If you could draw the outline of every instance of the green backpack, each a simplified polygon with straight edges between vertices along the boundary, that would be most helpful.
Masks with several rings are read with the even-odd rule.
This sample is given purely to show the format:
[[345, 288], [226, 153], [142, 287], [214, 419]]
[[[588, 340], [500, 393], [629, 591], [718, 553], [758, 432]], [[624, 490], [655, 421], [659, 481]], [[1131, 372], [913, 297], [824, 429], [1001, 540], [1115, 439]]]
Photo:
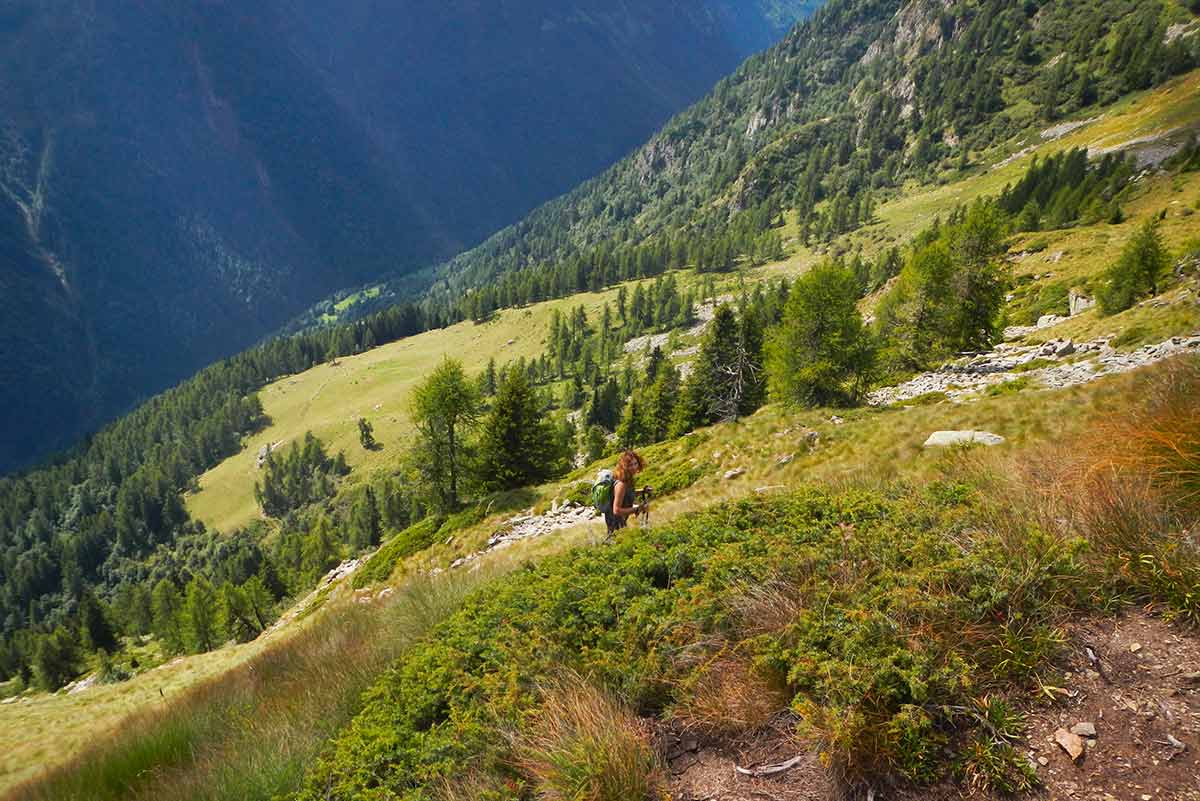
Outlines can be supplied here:
[[611, 471], [601, 470], [591, 490], [591, 499], [593, 507], [600, 513], [611, 513], [613, 506], [613, 499], [614, 479]]

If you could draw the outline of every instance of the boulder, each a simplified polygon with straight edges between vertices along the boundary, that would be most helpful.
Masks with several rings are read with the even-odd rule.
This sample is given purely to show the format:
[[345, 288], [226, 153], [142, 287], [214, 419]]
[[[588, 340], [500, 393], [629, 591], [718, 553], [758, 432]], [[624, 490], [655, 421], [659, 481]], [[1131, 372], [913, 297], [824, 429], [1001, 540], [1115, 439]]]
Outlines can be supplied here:
[[938, 447], [945, 447], [963, 444], [980, 444], [990, 446], [998, 445], [1006, 441], [1003, 437], [990, 432], [982, 431], [968, 430], [964, 431], [940, 431], [932, 433], [923, 444], [925, 448]]
[[1086, 311], [1094, 307], [1096, 303], [1095, 299], [1084, 294], [1076, 289], [1071, 289], [1068, 296], [1069, 304], [1069, 314], [1073, 317]]
[[1049, 314], [1040, 317], [1038, 320], [1036, 325], [1037, 329], [1044, 329], [1055, 325], [1068, 319], [1059, 315]]
[[735, 479], [745, 474], [745, 468], [736, 468], [726, 472], [724, 475], [724, 480], [730, 480]]

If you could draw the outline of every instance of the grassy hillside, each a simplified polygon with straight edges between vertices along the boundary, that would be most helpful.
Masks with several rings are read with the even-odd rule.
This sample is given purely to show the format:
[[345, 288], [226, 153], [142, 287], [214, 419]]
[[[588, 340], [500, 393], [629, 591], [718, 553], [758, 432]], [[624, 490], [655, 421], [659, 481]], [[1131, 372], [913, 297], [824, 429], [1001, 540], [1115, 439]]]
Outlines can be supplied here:
[[[461, 359], [469, 372], [479, 372], [492, 357], [499, 363], [540, 355], [552, 312], [583, 304], [593, 320], [604, 302], [614, 303], [616, 289], [500, 311], [488, 324], [462, 323], [386, 346], [274, 382], [259, 394], [271, 425], [246, 440], [242, 452], [201, 476], [199, 492], [187, 496], [188, 511], [207, 525], [228, 532], [258, 517], [253, 497], [257, 453], [263, 445], [294, 441], [310, 430], [334, 448], [344, 450], [351, 466], [368, 472], [394, 463], [410, 432], [408, 393], [423, 375], [446, 356]], [[1021, 176], [1033, 160], [1073, 147], [1116, 147], [1142, 138], [1166, 135], [1179, 140], [1183, 129], [1200, 130], [1200, 74], [1199, 70], [1153, 91], [1133, 97], [1063, 137], [1046, 142], [1034, 133], [1030, 144], [1017, 143], [1024, 156], [1010, 160], [996, 155], [997, 166], [981, 168], [961, 180], [934, 187], [914, 185], [909, 192], [878, 207], [877, 222], [834, 244], [834, 250], [872, 255], [887, 246], [902, 244], [955, 206], [985, 195], [994, 195]], [[1014, 264], [1017, 277], [1055, 273], [1028, 284], [1033, 287], [1054, 281], [1074, 281], [1083, 286], [1098, 274], [1142, 221], [1166, 207], [1170, 211], [1161, 229], [1173, 251], [1200, 235], [1195, 217], [1183, 215], [1200, 201], [1200, 180], [1195, 174], [1178, 179], [1155, 177], [1127, 208], [1127, 221], [1120, 225], [1101, 224], [1022, 236], [1012, 247], [1015, 253], [1034, 241], [1044, 244], [1043, 250]], [[748, 282], [793, 278], [827, 255], [826, 248], [804, 247], [793, 241], [788, 259], [753, 269], [740, 277]], [[1083, 338], [1126, 327], [1124, 320], [1100, 321], [1094, 312], [1055, 331]], [[1184, 305], [1181, 315], [1147, 331], [1146, 337], [1186, 333], [1200, 327], [1200, 317]], [[361, 416], [371, 421], [385, 449], [365, 452], [358, 444], [356, 420]], [[1129, 318], [1163, 315], [1142, 309], [1128, 313]], [[736, 286], [740, 279], [726, 277], [721, 282], [726, 289]], [[1052, 268], [1045, 267], [1045, 258], [1062, 252]], [[784, 237], [794, 236], [794, 228], [784, 228]], [[684, 272], [682, 281], [695, 280]]]
[[[0, 598], [0, 671], [28, 673], [38, 648], [60, 626], [75, 627], [89, 588], [106, 604], [137, 583], [143, 591], [163, 578], [182, 586], [198, 573], [242, 587], [272, 555], [285, 569], [288, 593], [300, 592], [320, 571], [304, 568], [304, 554], [290, 529], [264, 540], [261, 528], [218, 543], [182, 507], [179, 493], [193, 491], [203, 471], [217, 469], [190, 503], [202, 519], [224, 531], [253, 518], [250, 460], [243, 454], [232, 472], [219, 464], [251, 439], [256, 447], [297, 440], [307, 423], [345, 448], [358, 463], [383, 465], [384, 452], [356, 453], [350, 433], [351, 415], [382, 412], [385, 429], [403, 425], [391, 412], [404, 405], [402, 390], [379, 389], [377, 401], [338, 409], [344, 398], [375, 396], [389, 367], [337, 381], [311, 375], [278, 386], [271, 401], [276, 428], [266, 433], [259, 390], [277, 378], [463, 319], [488, 320], [497, 308], [519, 308], [682, 269], [717, 272], [721, 292], [737, 294], [737, 283], [757, 277], [795, 275], [823, 255], [906, 241], [934, 209], [952, 200], [929, 188], [982, 180], [981, 170], [1034, 139], [1045, 126], [1101, 113], [1128, 94], [1167, 84], [1199, 59], [1192, 12], [1174, 0], [1147, 3], [1066, 0], [1017, 6], [1004, 0], [969, 0], [948, 10], [929, 0], [834, 0], [777, 48], [749, 63], [611, 172], [539, 212], [444, 272], [450, 281], [420, 304], [394, 307], [354, 324], [327, 327], [271, 342], [217, 364], [105, 430], [51, 467], [0, 482], [0, 535], [6, 596]], [[1016, 314], [1049, 305], [1059, 286], [1013, 293]], [[391, 302], [389, 293], [371, 287], [340, 304], [346, 314]], [[1169, 93], [1156, 115], [1167, 125], [1190, 114], [1191, 101], [1175, 102]], [[47, 669], [40, 683], [57, 686], [74, 673]], [[792, 253], [786, 263], [734, 275], [735, 266], [774, 262]], [[348, 516], [356, 499], [343, 495], [332, 514]], [[902, 208], [915, 195], [926, 195], [927, 208]], [[1070, 23], [1083, 9], [1088, 25], [1082, 32]], [[662, 328], [666, 323], [657, 316], [634, 327]], [[471, 335], [451, 336], [456, 347], [471, 345]], [[371, 471], [363, 470], [348, 483], [358, 487]], [[402, 513], [388, 524], [411, 523]], [[340, 314], [332, 303], [321, 314]]]
[[[49, 722], [12, 750], [64, 768], [19, 790], [19, 798], [268, 798], [296, 790], [318, 754], [305, 793], [358, 798], [527, 798], [553, 784], [554, 710], [592, 710], [632, 736], [606, 744], [655, 775], [654, 754], [638, 731], [713, 723], [703, 663], [725, 665], [748, 681], [730, 692], [767, 698], [803, 718], [779, 717], [833, 773], [813, 773], [856, 790], [894, 779], [920, 784], [959, 778], [976, 789], [1020, 788], [1030, 777], [1012, 748], [1023, 736], [1020, 723], [998, 739], [985, 736], [1007, 713], [993, 699], [1032, 715], [1033, 689], [1054, 698], [1066, 616], [1103, 614], [1135, 599], [1182, 619], [1196, 618], [1193, 547], [1176, 536], [1191, 507], [1170, 489], [1195, 473], [1187, 464], [1166, 478], [1130, 457], [1154, 439], [1117, 422], [1147, 420], [1146, 401], [1196, 383], [1178, 366], [1052, 391], [1018, 380], [954, 403], [940, 392], [888, 407], [798, 410], [771, 404], [750, 417], [644, 448], [651, 467], [643, 478], [660, 489], [654, 519], [673, 549], [666, 559], [652, 534], [632, 533], [605, 559], [588, 550], [542, 559], [597, 540], [597, 526], [577, 526], [494, 550], [516, 513], [582, 497], [600, 460], [550, 484], [473, 496], [465, 509], [389, 527], [382, 547], [353, 578], [321, 587], [267, 644], [228, 647], [177, 663], [176, 699], [155, 702], [155, 671], [77, 696], [24, 694], [0, 708], [3, 730], [26, 733], [31, 709]], [[179, 530], [151, 531], [143, 564], [124, 564], [144, 587], [166, 570], [180, 584], [213, 563], [237, 565], [269, 550], [303, 564], [286, 589], [303, 594], [326, 567], [309, 568], [309, 549], [332, 520], [337, 529], [324, 566], [364, 546], [346, 537], [367, 484], [401, 472], [410, 435], [409, 402], [415, 385], [448, 355], [471, 372], [543, 354], [552, 315], [582, 304], [594, 324], [605, 305], [653, 279], [600, 280], [571, 256], [552, 264], [550, 274], [608, 289], [506, 308], [475, 307], [480, 320], [390, 341], [445, 319], [406, 308], [378, 340], [370, 324], [320, 332], [217, 366], [239, 376], [232, 396], [249, 423], [222, 429], [195, 425], [204, 453], [183, 466], [172, 459], [170, 430], [147, 440], [159, 496], [192, 484], [188, 466], [215, 464], [182, 496], [193, 519], [227, 536], [187, 529], [180, 549], [153, 547]], [[1035, 79], [1005, 53], [1012, 128], [981, 130], [959, 159], [947, 135], [920, 166], [905, 162], [864, 220], [813, 236], [813, 219], [831, 221], [837, 197], [776, 197], [782, 259], [739, 254], [722, 274], [669, 271], [683, 286], [736, 296], [753, 285], [801, 275], [831, 255], [853, 260], [907, 244], [968, 201], [1001, 192], [1038, 160], [1073, 147], [1126, 147], [1134, 157], [1180, 146], [1200, 125], [1200, 71], [1168, 79], [1104, 108], [1054, 106], [1054, 129], [1018, 96]], [[1044, 314], [1064, 314], [1069, 289], [1096, 296], [1101, 277], [1136, 231], [1153, 219], [1178, 273], [1156, 294], [1109, 318], [1093, 310], [1024, 336], [1024, 342], [1111, 335], [1117, 351], [1200, 331], [1195, 268], [1200, 256], [1200, 170], [1137, 175], [1112, 199], [1122, 214], [1002, 239], [1011, 275], [1003, 322], [1028, 326]], [[308, 431], [344, 454], [352, 471], [332, 496], [263, 527], [234, 532], [261, 517], [253, 494], [260, 448], [301, 440]], [[742, 591], [722, 572], [741, 559], [767, 577], [786, 569], [791, 551], [810, 553], [816, 574], [790, 586], [806, 599], [793, 622], [748, 638], [729, 630]], [[1005, 473], [1041, 470], [1047, 462], [1091, 476], [1129, 470], [1134, 518], [1115, 519], [1105, 488], [1053, 470], [1028, 483], [1003, 484]], [[989, 429], [1008, 441], [980, 463], [922, 448], [926, 435], [942, 429]], [[138, 466], [66, 462], [51, 488], [64, 500], [97, 487], [97, 477]], [[50, 543], [91, 556], [91, 540], [77, 541], [71, 514], [51, 508], [70, 537], [30, 545], [19, 575], [33, 586]], [[792, 180], [766, 147], [733, 172], [740, 192], [766, 173], [776, 189]], [[96, 521], [110, 502], [126, 537], [140, 532], [132, 504], [154, 505], [124, 489], [119, 500], [95, 500]], [[9, 513], [24, 538], [44, 531], [23, 518], [38, 502], [35, 489], [0, 483], [16, 500]], [[845, 73], [866, 87], [895, 73], [859, 73], [867, 42], [847, 39], [839, 56], [854, 55]], [[453, 587], [527, 562], [529, 567], [466, 601]], [[672, 227], [680, 242], [707, 237], [664, 195], [654, 198], [680, 214], [646, 223]], [[434, 573], [448, 576], [450, 600], [433, 614], [416, 602]], [[846, 619], [802, 622], [815, 596], [837, 597]], [[149, 712], [91, 750], [78, 750], [132, 707]], [[1191, 408], [1174, 396], [1175, 433], [1192, 453]], [[576, 570], [609, 601], [593, 609], [569, 589]], [[809, 76], [818, 45], [796, 41], [799, 62], [779, 74]], [[683, 363], [696, 336], [676, 329], [664, 350]], [[285, 364], [307, 367], [329, 354], [357, 352], [263, 384]], [[380, 450], [359, 446], [358, 419], [371, 421]], [[655, 275], [663, 265], [633, 261], [619, 275]], [[657, 632], [694, 662], [658, 650], [646, 632]], [[925, 638], [930, 648], [908, 663], [899, 645]], [[1033, 574], [1049, 565], [1063, 568], [1061, 589]], [[1056, 504], [1081, 503], [1067, 515], [1035, 498], [1044, 486]], [[1006, 647], [1023, 662], [1012, 673], [994, 662]], [[895, 383], [932, 365], [886, 368]], [[978, 638], [955, 644], [948, 632], [974, 624]], [[912, 597], [924, 592], [943, 606], [939, 617]], [[839, 161], [829, 191], [857, 169]], [[937, 71], [943, 55], [902, 64]], [[976, 37], [985, 4], [967, 4]], [[934, 709], [923, 687], [930, 687], [954, 709]], [[1063, 31], [1047, 30], [1039, 49], [1059, 44]], [[562, 228], [548, 242], [594, 235]], [[1166, 2], [1163, 19], [1184, 20], [1181, 8]], [[862, 651], [838, 651], [839, 636], [857, 641]], [[995, 508], [1019, 496], [1012, 519]], [[874, 312], [885, 287], [859, 304]], [[913, 155], [927, 130], [898, 150]], [[497, 622], [502, 597], [515, 617]], [[293, 672], [275, 687], [260, 676]], [[1104, 73], [1110, 96], [1122, 76]], [[865, 531], [861, 542], [833, 520]], [[747, 110], [726, 97], [733, 120]], [[1107, 21], [1126, 5], [1104, 3]], [[186, 682], [215, 677], [182, 695]], [[1130, 539], [1106, 538], [1115, 525]], [[23, 760], [9, 778], [28, 775]]]
[[[789, 209], [817, 242], [827, 243], [862, 224], [862, 201], [889, 201], [909, 194], [912, 183], [946, 180], [962, 165], [984, 162], [1029, 133], [1110, 104], [1196, 66], [1192, 37], [1167, 38], [1168, 27], [1190, 25], [1195, 14], [1176, 0], [1081, 2], [1066, 0], [1020, 6], [1005, 0], [969, 0], [949, 8], [923, 0], [834, 0], [774, 48], [754, 58], [624, 161], [441, 267], [429, 305], [468, 314], [469, 290], [494, 282], [499, 293], [524, 292], [531, 275], [563, 282], [580, 268], [611, 276], [638, 261], [703, 262], [731, 241], [742, 247], [769, 232], [762, 223]], [[374, 301], [358, 305], [356, 314], [396, 297], [400, 288], [384, 283]]]
[[[666, 476], [686, 475], [681, 487], [656, 503], [655, 520], [662, 525], [717, 503], [816, 483], [838, 487], [861, 482], [926, 482], [944, 473], [944, 459], [920, 447], [928, 432], [944, 429], [992, 430], [1010, 439], [1007, 449], [1086, 440], [1091, 429], [1121, 409], [1132, 409], [1143, 392], [1141, 377], [1123, 376], [1064, 391], [1003, 393], [965, 404], [944, 403], [879, 409], [790, 411], [773, 405], [736, 425], [704, 430], [686, 439], [648, 448], [654, 483]], [[491, 356], [501, 361], [539, 353], [551, 310], [582, 302], [594, 312], [612, 293], [601, 293], [501, 312], [488, 324], [467, 323], [400, 342], [278, 381], [261, 393], [272, 425], [247, 443], [242, 452], [202, 478], [200, 493], [188, 498], [192, 511], [209, 524], [227, 528], [258, 515], [253, 502], [254, 458], [260, 444], [294, 438], [310, 428], [348, 453], [358, 481], [394, 466], [409, 428], [405, 398], [418, 377], [447, 354], [464, 360], [469, 369], [480, 369]], [[1144, 219], [1168, 207], [1162, 230], [1173, 248], [1197, 236], [1196, 217], [1182, 212], [1200, 202], [1200, 184], [1195, 177], [1154, 177], [1126, 208], [1127, 221], [1118, 226], [1100, 225], [1020, 237], [1012, 249], [1018, 253], [1031, 238], [1047, 238], [1048, 247], [1013, 264], [1017, 279], [1054, 273], [1028, 285], [1051, 284], [1060, 277], [1085, 282], [1105, 267], [1126, 236]], [[117, 720], [105, 710], [109, 698], [121, 698], [121, 709], [152, 705], [156, 687], [150, 674], [94, 695], [44, 697], [36, 708], [17, 704], [0, 707], [0, 718], [19, 726], [32, 710], [49, 723], [12, 753], [36, 753], [49, 764], [66, 758], [89, 738]], [[1200, 314], [1192, 298], [1169, 295], [1165, 306], [1145, 304], [1108, 319], [1089, 312], [1032, 338], [1070, 334], [1079, 337], [1149, 326], [1148, 339], [1200, 331]], [[384, 564], [382, 574], [403, 585], [429, 566], [443, 566], [478, 551], [513, 512], [500, 510], [475, 521], [415, 557]], [[1157, 128], [1160, 114], [1190, 96], [1193, 76], [1148, 95], [1107, 120], [1103, 129], [1119, 139]], [[980, 173], [948, 187], [915, 188], [913, 200], [944, 211], [931, 197], [964, 199], [996, 190], [1017, 176], [1034, 153], [993, 173]], [[865, 248], [880, 247], [920, 226], [899, 202], [880, 207], [880, 222], [859, 239]], [[597, 537], [594, 525], [526, 543], [502, 554], [507, 563], [555, 552]], [[592, 474], [590, 465], [564, 481], [537, 488], [519, 501], [538, 510], [577, 492], [575, 481]], [[744, 277], [750, 281], [800, 273], [822, 255], [803, 248], [786, 261], [750, 270]], [[258, 652], [245, 646], [185, 660], [196, 678]], [[372, 420], [385, 449], [369, 453], [358, 446], [355, 422], [360, 414]], [[1085, 127], [1063, 140], [1042, 144], [1039, 155], [1091, 141]], [[198, 740], [203, 753], [228, 754], [227, 732]], [[326, 734], [301, 736], [309, 749], [319, 749]], [[205, 756], [203, 770], [209, 771], [229, 756]], [[1010, 313], [1021, 313], [1029, 293], [1024, 293], [1010, 306]], [[329, 597], [331, 611], [346, 603], [346, 592]], [[27, 775], [27, 762], [15, 756], [22, 769], [9, 774], [9, 780]], [[199, 769], [186, 760], [178, 767], [184, 777]], [[1050, 267], [1043, 259], [1059, 249], [1065, 254]], [[741, 478], [725, 481], [725, 472], [744, 468]], [[240, 763], [245, 770], [268, 756], [259, 755]], [[341, 713], [346, 721], [359, 705], [350, 704]], [[820, 436], [816, 449], [809, 446], [810, 430]], [[303, 720], [285, 724], [309, 731]], [[317, 615], [317, 627], [334, 625]], [[133, 797], [115, 790], [111, 798]]]
[[[296, 440], [310, 430], [335, 450], [344, 450], [351, 467], [362, 473], [395, 465], [408, 440], [411, 429], [409, 402], [411, 390], [430, 370], [447, 357], [460, 359], [472, 374], [483, 369], [491, 357], [501, 362], [540, 355], [552, 312], [583, 304], [593, 318], [605, 300], [613, 301], [616, 292], [583, 295], [518, 310], [504, 310], [486, 324], [465, 323], [415, 336], [356, 356], [339, 359], [337, 367], [327, 363], [306, 372], [278, 380], [259, 393], [271, 424], [247, 440], [241, 453], [199, 477], [200, 491], [187, 497], [189, 512], [207, 525], [228, 532], [260, 516], [252, 493], [258, 476], [255, 457], [263, 445]], [[359, 446], [357, 420], [362, 416], [371, 422], [382, 450], [366, 451]]]
[[[587, 565], [639, 575], [652, 568], [657, 550], [648, 546], [679, 535], [694, 538], [715, 530], [740, 530], [739, 514], [759, 521], [738, 535], [739, 547], [810, 529], [787, 522], [798, 501], [808, 514], [828, 503], [838, 520], [845, 516], [848, 502], [890, 521], [902, 506], [919, 517], [897, 529], [906, 536], [938, 530], [937, 525], [962, 526], [944, 521], [929, 528], [927, 515], [951, 514], [950, 520], [977, 512], [990, 496], [950, 496], [887, 490], [838, 496], [839, 488], [888, 486], [898, 481], [914, 486], [949, 477], [961, 481], [966, 475], [957, 457], [921, 448], [926, 433], [945, 428], [978, 428], [999, 432], [1010, 439], [998, 454], [1002, 473], [1010, 461], [1028, 465], [1061, 451], [1079, 456], [1079, 443], [1095, 443], [1097, 428], [1137, 409], [1150, 386], [1145, 375], [1129, 374], [1064, 391], [1005, 394], [962, 405], [945, 404], [854, 411], [816, 409], [797, 414], [773, 406], [740, 423], [703, 430], [685, 439], [645, 450], [656, 476], [700, 466], [696, 479], [655, 505], [655, 529], [647, 534], [632, 533], [617, 552], [580, 553], [527, 574], [515, 584], [504, 586], [501, 596], [491, 589], [455, 618], [449, 631], [463, 631], [462, 626], [488, 625], [479, 615], [479, 604], [494, 605], [497, 610], [517, 610], [526, 591], [548, 600], [556, 593], [526, 588], [529, 581], [554, 581]], [[347, 653], [343, 650], [322, 651], [313, 645], [348, 629], [345, 615], [361, 607], [347, 587], [325, 597], [326, 612], [308, 617], [314, 629], [286, 629], [276, 646], [308, 660], [297, 678], [305, 688], [305, 703], [285, 717], [270, 712], [278, 688], [271, 684], [254, 684], [246, 701], [262, 711], [249, 716], [235, 710], [224, 712], [234, 689], [243, 679], [223, 679], [181, 702], [179, 697], [136, 726], [124, 726], [52, 784], [35, 785], [17, 798], [100, 799], [172, 797], [207, 798], [269, 798], [270, 794], [293, 786], [301, 767], [361, 705], [352, 699], [340, 711], [317, 714], [321, 704], [347, 692], [356, 697], [358, 690], [346, 684]], [[34, 748], [48, 764], [70, 757], [86, 740], [109, 726], [111, 720], [95, 714], [95, 703], [103, 707], [109, 688], [101, 688], [98, 695], [56, 696], [32, 703], [0, 707], [3, 730], [18, 736], [23, 746], [11, 754], [30, 754]], [[415, 581], [418, 592], [425, 593], [419, 571], [445, 565], [482, 547], [511, 512], [494, 514], [456, 533], [450, 545], [441, 544], [398, 564], [390, 583], [403, 588]], [[380, 763], [367, 759], [365, 750], [378, 748], [373, 721], [380, 715], [396, 714], [390, 695], [379, 690], [365, 697], [373, 709], [343, 735], [336, 762], [328, 761], [319, 776], [368, 764], [393, 764], [389, 756]], [[574, 546], [594, 544], [601, 534], [594, 525], [560, 532], [492, 555], [479, 564], [516, 565], [527, 559], [536, 560]], [[368, 627], [355, 641], [377, 639], [390, 631], [406, 631], [417, 611], [407, 602], [398, 609], [367, 607], [368, 616], [355, 625]], [[146, 746], [160, 741], [161, 734], [198, 715], [205, 721], [213, 713], [221, 723], [188, 733], [190, 754]], [[239, 648], [184, 660], [189, 670], [203, 670], [204, 664], [230, 665], [260, 651], [255, 647], [248, 653]], [[574, 491], [571, 479], [535, 489], [527, 501], [539, 510]], [[628, 673], [626, 656], [608, 652], [609, 645], [597, 644], [586, 658], [612, 660], [606, 669], [646, 681], [645, 672]], [[814, 486], [834, 487], [834, 496], [811, 492], [801, 500], [763, 502], [761, 488], [772, 487], [765, 495]], [[158, 683], [151, 672], [117, 692], [153, 694]], [[475, 734], [454, 735], [460, 746], [438, 758], [452, 760], [479, 735], [499, 744], [484, 728]], [[685, 547], [695, 565], [708, 564], [710, 547], [697, 541]], [[758, 499], [745, 506], [716, 510], [696, 519], [692, 513], [747, 497]], [[32, 737], [19, 727], [33, 711], [47, 724]], [[665, 702], [653, 700], [660, 678], [644, 686], [644, 703], [655, 709]], [[1057, 602], [1039, 611], [1052, 623], [1069, 611]], [[527, 665], [520, 678], [524, 688], [546, 668]], [[552, 644], [556, 629], [538, 624], [554, 654], [563, 646]], [[446, 691], [452, 703], [473, 703], [473, 695]], [[865, 519], [852, 516], [863, 533], [862, 545], [872, 542]], [[1036, 670], [1046, 683], [1058, 682], [1048, 665]], [[739, 479], [726, 480], [723, 473], [736, 467], [747, 470]], [[673, 614], [686, 614], [698, 597], [688, 592], [689, 601]], [[813, 449], [807, 443], [810, 429], [820, 433], [819, 445]], [[427, 773], [401, 773], [404, 786]], [[526, 706], [533, 698], [524, 692], [512, 701]], [[10, 781], [28, 774], [23, 769], [4, 777]], [[673, 587], [672, 594], [693, 586], [689, 581]], [[761, 515], [777, 521], [762, 529]], [[779, 457], [795, 455], [795, 459], [781, 466]], [[497, 636], [506, 637], [507, 628], [495, 626]], [[621, 567], [626, 559], [636, 558], [637, 565]], [[842, 417], [840, 424], [830, 421], [834, 412]], [[940, 537], [931, 535], [930, 546], [937, 546]], [[658, 617], [656, 625], [666, 625], [667, 618]], [[106, 789], [96, 790], [103, 775]], [[157, 770], [139, 775], [152, 764]], [[828, 521], [815, 523], [822, 532]], [[434, 641], [447, 641], [445, 631]], [[452, 613], [458, 601], [444, 608]], [[353, 681], [370, 680], [367, 674]]]

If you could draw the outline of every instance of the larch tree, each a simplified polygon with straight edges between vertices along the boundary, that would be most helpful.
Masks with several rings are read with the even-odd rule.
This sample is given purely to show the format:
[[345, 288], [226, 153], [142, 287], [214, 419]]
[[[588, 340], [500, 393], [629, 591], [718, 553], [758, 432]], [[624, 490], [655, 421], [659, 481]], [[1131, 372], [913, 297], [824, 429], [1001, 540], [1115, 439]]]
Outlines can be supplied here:
[[805, 406], [828, 405], [856, 400], [864, 386], [874, 360], [874, 350], [870, 336], [857, 309], [858, 283], [851, 270], [832, 262], [827, 262], [816, 267], [797, 280], [789, 296], [781, 323], [772, 330], [767, 350], [767, 368], [772, 397], [783, 403]]
[[478, 421], [480, 413], [480, 397], [475, 383], [468, 380], [460, 362], [447, 358], [415, 389], [412, 405], [412, 418], [417, 431], [417, 439], [411, 455], [414, 467], [431, 492], [434, 505], [446, 512], [459, 506], [459, 491], [467, 460], [467, 437]]

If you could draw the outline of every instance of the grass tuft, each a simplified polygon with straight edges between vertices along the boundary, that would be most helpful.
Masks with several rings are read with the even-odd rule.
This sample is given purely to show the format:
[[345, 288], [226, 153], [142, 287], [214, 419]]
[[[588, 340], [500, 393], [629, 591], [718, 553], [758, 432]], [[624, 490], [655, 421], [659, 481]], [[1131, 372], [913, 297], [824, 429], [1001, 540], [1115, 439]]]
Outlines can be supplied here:
[[539, 798], [545, 801], [647, 801], [663, 797], [663, 768], [650, 740], [648, 727], [627, 708], [609, 695], [573, 676], [547, 692], [533, 725], [520, 739], [517, 750], [519, 770], [530, 779]]
[[777, 716], [788, 709], [791, 697], [781, 682], [771, 680], [744, 655], [723, 653], [703, 666], [680, 692], [679, 699], [670, 710], [670, 720], [682, 729], [716, 739], [735, 739], [762, 730]]

